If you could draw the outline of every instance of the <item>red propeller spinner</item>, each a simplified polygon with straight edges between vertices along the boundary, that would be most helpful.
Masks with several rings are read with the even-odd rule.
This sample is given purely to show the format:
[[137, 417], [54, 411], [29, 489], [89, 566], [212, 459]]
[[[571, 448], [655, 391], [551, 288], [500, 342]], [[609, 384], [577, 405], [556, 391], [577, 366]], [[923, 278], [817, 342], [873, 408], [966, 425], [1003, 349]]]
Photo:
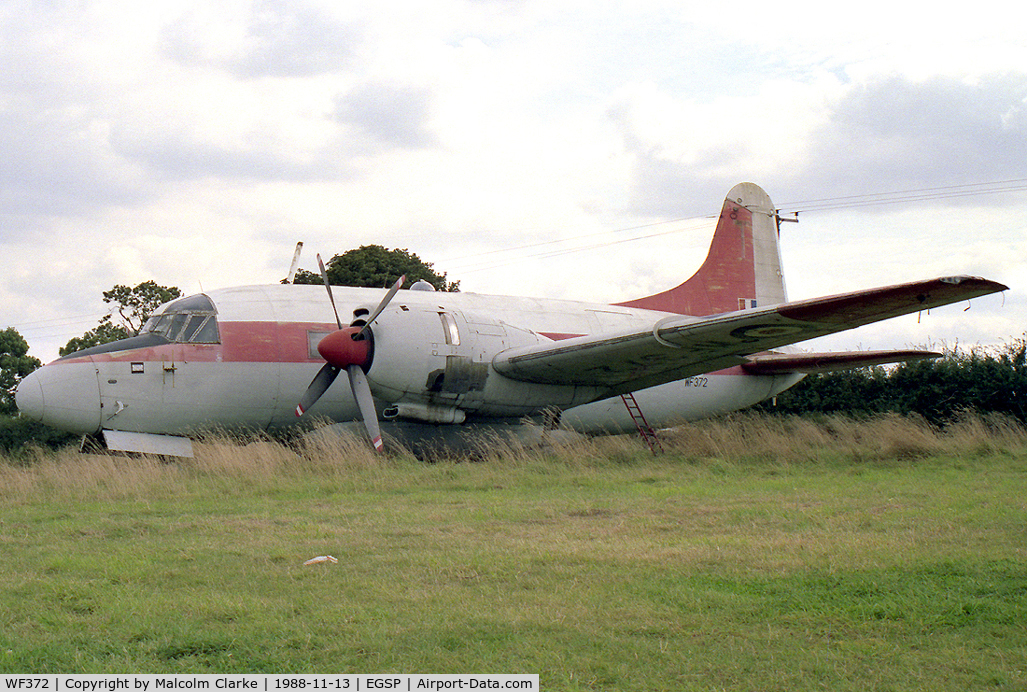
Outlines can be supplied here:
[[360, 326], [350, 326], [334, 332], [322, 338], [317, 347], [319, 354], [324, 358], [326, 362], [340, 369], [346, 369], [352, 365], [357, 365], [366, 371], [370, 366], [373, 354], [373, 338], [369, 330], [362, 334]]

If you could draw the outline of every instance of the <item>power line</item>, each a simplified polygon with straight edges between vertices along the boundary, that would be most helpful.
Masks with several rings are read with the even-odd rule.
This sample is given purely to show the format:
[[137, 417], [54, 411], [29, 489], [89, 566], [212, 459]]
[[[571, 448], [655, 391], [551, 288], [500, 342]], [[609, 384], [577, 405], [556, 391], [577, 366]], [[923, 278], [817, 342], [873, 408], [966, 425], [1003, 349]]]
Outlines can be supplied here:
[[[471, 273], [488, 270], [507, 265], [529, 260], [535, 261], [548, 259], [559, 256], [643, 240], [656, 237], [675, 234], [690, 230], [707, 223], [714, 217], [696, 217], [687, 221], [694, 222], [687, 227], [681, 227], [659, 232], [579, 246], [547, 251], [503, 260], [484, 266], [475, 266], [467, 269], [459, 270], [463, 273]], [[535, 247], [540, 247], [562, 241], [550, 241], [543, 244], [523, 246], [517, 249], [529, 249]], [[673, 223], [684, 219], [677, 219], [670, 221], [647, 224], [643, 227], [651, 227], [665, 223]], [[592, 237], [599, 235], [605, 235], [605, 233], [598, 233], [580, 237], [578, 238]]]
[[[474, 262], [467, 265], [457, 264], [455, 271], [467, 274], [526, 261], [538, 261], [560, 256], [692, 230], [717, 215], [700, 217], [682, 217], [616, 229], [585, 234], [573, 237], [492, 250], [460, 256], [453, 260], [477, 260], [481, 258], [530, 250], [541, 251], [499, 260], [484, 265]], [[1027, 190], [1027, 178], [949, 186], [924, 188], [796, 201], [781, 205], [782, 210], [805, 212], [826, 211], [970, 197], [1021, 191]], [[680, 222], [690, 222], [686, 225], [665, 231], [609, 240], [553, 250], [544, 250], [550, 246], [646, 229]]]
[[782, 209], [786, 208], [790, 211], [808, 212], [873, 206], [978, 196], [1027, 190], [1027, 179], [1013, 179], [1002, 181], [886, 192], [797, 201], [781, 205]]
[[561, 239], [546, 241], [507, 248], [496, 249], [452, 258], [451, 261], [457, 262], [464, 259], [476, 258], [493, 254], [529, 249], [605, 235], [615, 234], [683, 221], [692, 221], [701, 217], [684, 217], [659, 221], [611, 230], [599, 231]]
[[[64, 317], [52, 318], [47, 318], [39, 320], [27, 321], [9, 325], [20, 329], [23, 328], [43, 328], [34, 325], [53, 326], [59, 326], [65, 323], [79, 323], [86, 320], [101, 319], [94, 313], [84, 314]], [[56, 325], [49, 325], [46, 323], [55, 323], [59, 323]]]

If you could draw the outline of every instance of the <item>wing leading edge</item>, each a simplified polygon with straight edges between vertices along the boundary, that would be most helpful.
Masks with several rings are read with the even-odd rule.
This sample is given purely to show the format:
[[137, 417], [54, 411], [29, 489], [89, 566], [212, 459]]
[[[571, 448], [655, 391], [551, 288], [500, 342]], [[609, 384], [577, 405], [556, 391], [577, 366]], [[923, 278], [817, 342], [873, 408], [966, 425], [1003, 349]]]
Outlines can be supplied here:
[[1006, 290], [1005, 285], [977, 277], [955, 276], [878, 288], [701, 318], [673, 315], [656, 322], [649, 330], [591, 335], [505, 351], [494, 358], [493, 365], [498, 373], [513, 379], [536, 383], [595, 387], [606, 390], [600, 398], [608, 397], [751, 362], [746, 356], [894, 317]]

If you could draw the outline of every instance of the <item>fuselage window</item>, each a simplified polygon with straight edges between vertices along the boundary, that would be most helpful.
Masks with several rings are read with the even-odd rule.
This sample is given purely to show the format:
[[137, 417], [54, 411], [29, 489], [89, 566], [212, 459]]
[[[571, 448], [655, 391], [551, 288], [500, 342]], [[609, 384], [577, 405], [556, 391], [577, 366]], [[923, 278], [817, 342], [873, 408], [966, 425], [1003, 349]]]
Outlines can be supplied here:
[[446, 344], [453, 345], [460, 345], [460, 336], [457, 324], [453, 316], [444, 312], [439, 312], [442, 323]]

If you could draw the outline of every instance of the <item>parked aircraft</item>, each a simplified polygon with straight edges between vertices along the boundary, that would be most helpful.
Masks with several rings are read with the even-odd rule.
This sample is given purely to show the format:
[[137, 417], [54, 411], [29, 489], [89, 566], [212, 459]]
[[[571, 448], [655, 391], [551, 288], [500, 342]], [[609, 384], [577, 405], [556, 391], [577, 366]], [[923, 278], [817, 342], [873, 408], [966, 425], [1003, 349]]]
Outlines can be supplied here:
[[437, 292], [422, 282], [400, 292], [401, 278], [390, 290], [282, 284], [218, 289], [175, 300], [157, 309], [137, 336], [64, 356], [26, 377], [16, 391], [21, 413], [63, 430], [101, 436], [110, 449], [191, 456], [190, 436], [209, 429], [281, 430], [325, 420], [365, 430], [379, 449], [382, 430], [407, 445], [436, 440], [454, 442], [470, 431], [484, 431], [530, 441], [555, 428], [589, 434], [633, 432], [644, 414], [646, 425], [658, 427], [751, 406], [796, 384], [806, 373], [935, 356], [922, 350], [831, 353], [782, 352], [787, 345], [869, 323], [1006, 290], [1007, 286], [977, 277], [953, 276], [788, 303], [778, 248], [778, 215], [768, 195], [755, 184], [741, 183], [727, 193], [706, 261], [689, 280], [665, 292], [618, 304]]

